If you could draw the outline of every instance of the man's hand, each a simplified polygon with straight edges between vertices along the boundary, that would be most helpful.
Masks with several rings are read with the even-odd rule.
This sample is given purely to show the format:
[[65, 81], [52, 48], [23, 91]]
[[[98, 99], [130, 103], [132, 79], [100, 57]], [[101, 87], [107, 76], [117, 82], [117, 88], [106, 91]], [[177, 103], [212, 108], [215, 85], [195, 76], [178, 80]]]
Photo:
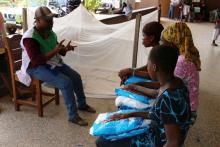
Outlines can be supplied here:
[[[65, 56], [68, 51], [74, 51], [74, 50], [76, 46], [71, 46], [70, 43], [71, 45], [71, 41], [69, 41], [67, 45], [66, 44], [66, 48], [63, 44], [62, 46], [64, 47], [59, 51], [59, 55], [60, 54], [63, 56]], [[62, 40], [61, 42], [63, 42]]]
[[57, 54], [64, 50], [64, 47], [63, 42], [66, 40], [63, 40], [59, 43], [58, 43], [52, 51], [48, 52], [44, 55], [46, 60], [49, 60]]
[[56, 45], [55, 50], [58, 52], [62, 51], [65, 47], [63, 44], [63, 43], [65, 40], [66, 39], [63, 40], [59, 43]]
[[71, 42], [70, 40], [65, 48], [66, 53], [67, 52], [70, 51], [74, 51], [74, 50], [76, 46], [71, 46], [71, 44], [70, 46]]

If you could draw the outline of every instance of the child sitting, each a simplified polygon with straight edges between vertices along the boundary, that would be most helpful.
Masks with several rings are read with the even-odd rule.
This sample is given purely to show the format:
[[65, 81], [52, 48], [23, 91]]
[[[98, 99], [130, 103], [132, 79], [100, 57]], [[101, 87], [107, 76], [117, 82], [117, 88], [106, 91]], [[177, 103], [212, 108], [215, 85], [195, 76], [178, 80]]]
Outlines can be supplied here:
[[182, 146], [186, 137], [189, 128], [190, 112], [190, 107], [188, 93], [187, 89], [184, 84], [182, 80], [174, 76], [174, 71], [179, 54], [178, 49], [172, 46], [166, 45], [160, 45], [162, 46], [157, 46], [152, 49], [149, 56], [147, 69], [150, 77], [154, 80], [159, 81], [160, 85], [159, 93], [155, 100], [155, 102], [153, 106], [149, 112], [134, 112], [123, 114], [117, 114], [110, 116], [109, 121], [115, 121], [132, 117], [139, 117], [152, 120], [149, 132], [130, 138], [119, 140], [113, 141], [107, 140], [103, 138], [99, 138], [96, 142], [97, 147], [126, 147], [130, 146], [135, 147], [148, 147], [177, 146]]
[[[146, 47], [153, 47], [160, 44], [159, 43], [162, 30], [163, 32], [164, 27], [158, 22], [152, 22], [145, 24], [145, 25], [143, 29], [143, 45]], [[122, 69], [119, 73], [119, 77], [120, 77], [122, 81], [121, 84], [124, 84], [125, 80], [130, 76], [133, 75], [142, 77], [147, 78], [149, 77], [147, 73], [147, 67], [145, 64], [145, 66], [135, 69], [128, 68]]]

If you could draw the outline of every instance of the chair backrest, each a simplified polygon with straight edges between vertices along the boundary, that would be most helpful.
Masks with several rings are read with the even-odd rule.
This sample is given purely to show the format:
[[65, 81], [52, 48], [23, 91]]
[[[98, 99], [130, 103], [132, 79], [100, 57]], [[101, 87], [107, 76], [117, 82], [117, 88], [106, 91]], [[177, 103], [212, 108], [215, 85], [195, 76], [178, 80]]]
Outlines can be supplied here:
[[20, 69], [22, 62], [22, 49], [20, 45], [20, 40], [21, 42], [22, 35], [18, 34], [16, 34], [11, 37], [8, 37], [4, 40], [8, 42], [4, 43], [5, 47], [8, 57], [10, 69], [11, 74], [14, 75], [15, 72]]

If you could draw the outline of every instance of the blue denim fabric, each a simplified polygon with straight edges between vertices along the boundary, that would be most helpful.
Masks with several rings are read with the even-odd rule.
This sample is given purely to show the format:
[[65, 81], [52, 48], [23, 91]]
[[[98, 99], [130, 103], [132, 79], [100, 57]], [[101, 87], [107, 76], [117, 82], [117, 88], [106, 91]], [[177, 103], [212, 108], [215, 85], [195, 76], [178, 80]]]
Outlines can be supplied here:
[[171, 5], [170, 6], [169, 11], [168, 18], [173, 19], [174, 19], [174, 17], [175, 7]]
[[86, 101], [82, 83], [81, 76], [75, 71], [65, 64], [64, 64], [60, 67], [56, 67], [53, 69], [49, 66], [51, 65], [44, 64], [34, 68], [28, 69], [27, 72], [30, 76], [45, 82], [46, 83], [59, 89], [62, 93], [68, 113], [69, 117], [69, 119], [74, 119], [77, 115], [78, 117], [76, 101], [75, 98], [76, 94], [77, 98], [78, 107], [82, 107], [86, 105]]

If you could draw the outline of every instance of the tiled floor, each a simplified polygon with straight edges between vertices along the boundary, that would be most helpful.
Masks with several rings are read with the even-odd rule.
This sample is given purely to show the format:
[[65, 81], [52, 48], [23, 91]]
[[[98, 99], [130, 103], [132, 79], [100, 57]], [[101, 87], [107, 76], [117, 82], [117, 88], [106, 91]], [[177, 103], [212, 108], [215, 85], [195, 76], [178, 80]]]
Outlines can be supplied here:
[[[2, 110], [0, 117], [0, 147], [93, 147], [95, 138], [89, 135], [89, 127], [79, 127], [67, 121], [66, 110], [62, 100], [60, 106], [58, 106], [51, 104], [45, 109], [45, 115], [43, 118], [39, 118], [36, 112], [33, 108], [27, 107], [21, 107], [21, 112], [15, 112], [12, 104], [8, 97], [0, 98], [0, 106]], [[103, 112], [115, 110], [112, 100], [92, 99], [88, 99], [89, 103], [95, 107], [98, 112]], [[90, 115], [87, 113], [80, 113], [82, 117], [87, 119], [91, 125], [95, 119], [97, 115], [96, 114]]]
[[[0, 147], [73, 147], [94, 147], [94, 142], [95, 138], [89, 135], [89, 127], [79, 127], [67, 121], [66, 110], [62, 100], [60, 106], [50, 105], [45, 109], [45, 117], [41, 118], [37, 117], [36, 111], [32, 108], [26, 107], [22, 107], [21, 112], [15, 112], [13, 105], [9, 99], [9, 97], [0, 98], [0, 107], [2, 111], [0, 115]], [[220, 87], [218, 82], [220, 82], [220, 59], [219, 61], [220, 53], [220, 47], [211, 47], [211, 39], [213, 24], [207, 23], [194, 23], [189, 25], [192, 30], [195, 43], [199, 50], [201, 55], [202, 65], [200, 91], [200, 106], [198, 114], [198, 118], [196, 124], [191, 128], [185, 144], [186, 147], [220, 147], [220, 121], [219, 117], [220, 107]], [[113, 111], [115, 110], [113, 99], [95, 99], [89, 98], [88, 102], [97, 109], [98, 113], [102, 112]], [[96, 119], [97, 114], [79, 113], [91, 123]], [[162, 21], [165, 26], [170, 23], [164, 19]], [[220, 44], [220, 39], [216, 42]]]

